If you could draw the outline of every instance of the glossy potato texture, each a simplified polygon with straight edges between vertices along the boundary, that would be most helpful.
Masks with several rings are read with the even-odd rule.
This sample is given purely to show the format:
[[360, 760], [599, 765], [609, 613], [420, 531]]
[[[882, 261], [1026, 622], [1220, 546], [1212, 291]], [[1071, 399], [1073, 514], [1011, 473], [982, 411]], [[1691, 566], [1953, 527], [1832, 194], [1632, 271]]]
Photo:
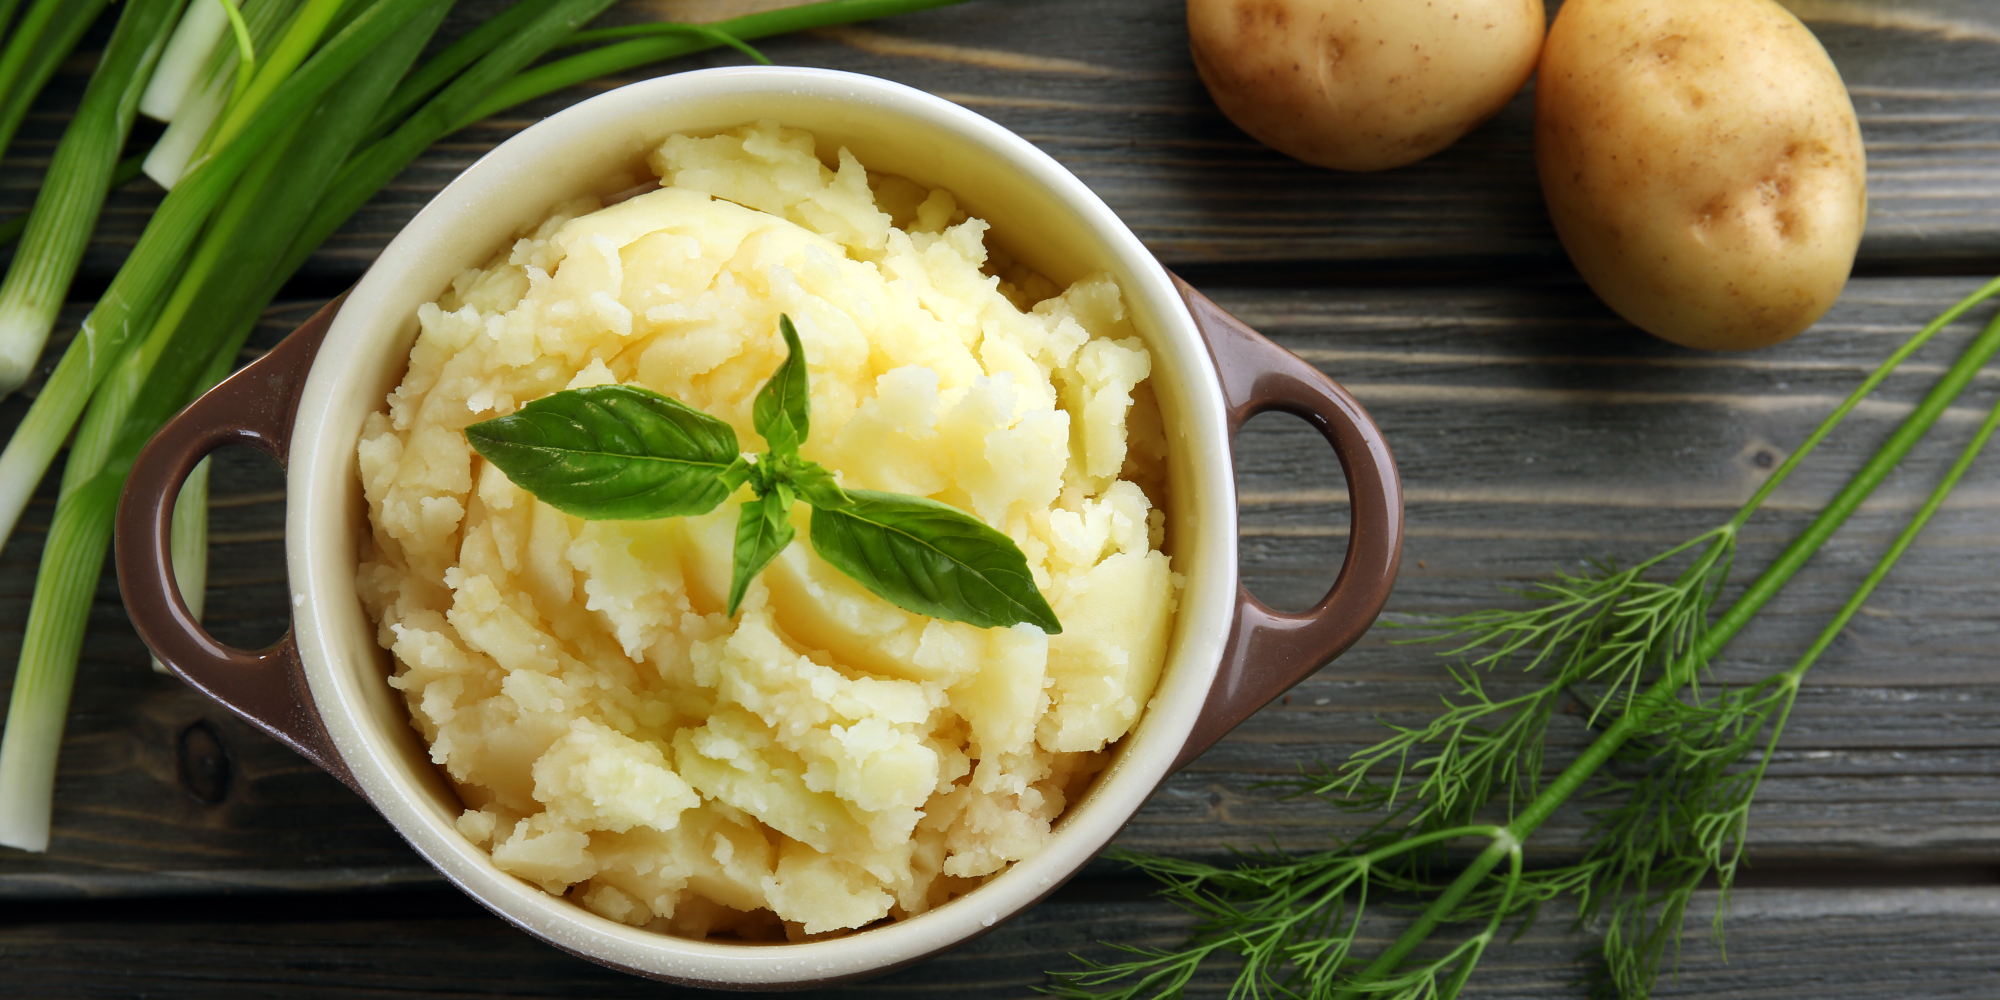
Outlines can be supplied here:
[[1836, 70], [1816, 39], [1796, 18], [1771, 0], [1571, 0], [1560, 9], [1545, 46], [1537, 82], [1536, 153], [1544, 194], [1558, 234], [1580, 273], [1607, 304], [1635, 325], [1674, 343], [1702, 349], [1752, 349], [1785, 340], [1810, 327], [1836, 300], [1852, 268], [1866, 216], [1864, 153], [1855, 113]]
[[1409, 163], [1439, 151], [1499, 111], [1520, 88], [1534, 69], [1546, 22], [1542, 0], [1187, 0], [1190, 45], [1197, 70], [1220, 109], [1243, 130], [1268, 146], [1311, 164], [1351, 171], [1373, 171]]

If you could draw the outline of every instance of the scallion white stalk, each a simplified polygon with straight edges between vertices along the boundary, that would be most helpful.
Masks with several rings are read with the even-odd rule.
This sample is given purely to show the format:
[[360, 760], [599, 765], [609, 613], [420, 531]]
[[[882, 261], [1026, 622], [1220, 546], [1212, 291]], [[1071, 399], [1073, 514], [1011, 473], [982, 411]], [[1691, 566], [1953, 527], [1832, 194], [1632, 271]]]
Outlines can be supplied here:
[[[169, 125], [145, 160], [145, 172], [157, 183], [169, 189], [187, 173], [190, 162], [233, 97], [239, 93], [238, 83], [248, 81], [239, 71], [243, 44], [232, 44], [217, 44], [199, 69], [199, 76], [183, 99]], [[302, 0], [244, 0], [239, 11], [248, 35], [248, 48], [253, 52], [262, 52], [274, 44]], [[219, 5], [220, 0], [201, 0]]]
[[99, 476], [59, 500], [49, 531], [22, 642], [21, 665], [15, 675], [4, 733], [0, 733], [0, 844], [30, 851], [46, 851], [50, 837], [52, 801], [57, 756], [93, 595], [109, 541], [122, 477]]
[[218, 62], [231, 26], [224, 0], [192, 0], [162, 54], [158, 65], [141, 98], [139, 109], [142, 114], [161, 122], [172, 122], [191, 93], [208, 80], [212, 63]]

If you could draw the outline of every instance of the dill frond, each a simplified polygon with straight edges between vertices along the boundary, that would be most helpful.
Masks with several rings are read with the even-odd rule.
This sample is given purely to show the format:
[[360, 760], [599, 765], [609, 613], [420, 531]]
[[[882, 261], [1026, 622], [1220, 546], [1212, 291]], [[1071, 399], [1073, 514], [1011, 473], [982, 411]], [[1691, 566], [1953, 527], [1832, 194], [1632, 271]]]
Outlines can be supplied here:
[[[1212, 957], [1237, 960], [1229, 998], [1441, 1000], [1454, 997], [1508, 921], [1523, 934], [1546, 902], [1573, 896], [1580, 926], [1601, 933], [1589, 979], [1597, 996], [1648, 998], [1698, 891], [1712, 877], [1723, 892], [1712, 926], [1719, 940], [1730, 887], [1743, 860], [1751, 805], [1807, 672], [1907, 548], [2000, 425], [1999, 403], [1941, 483], [1819, 637], [1791, 669], [1743, 687], [1702, 684], [1709, 660], [1766, 604], [1863, 502], [2000, 348], [2000, 318], [1989, 324], [1866, 464], [1722, 614], [1714, 613], [1732, 566], [1738, 531], [1781, 481], [1884, 377], [1948, 322], [2000, 290], [1996, 278], [1904, 343], [1817, 427], [1727, 523], [1628, 568], [1597, 562], [1584, 573], [1560, 573], [1514, 594], [1526, 604], [1431, 621], [1456, 662], [1442, 712], [1422, 726], [1389, 726], [1390, 735], [1338, 765], [1261, 784], [1378, 815], [1375, 825], [1350, 842], [1310, 855], [1247, 854], [1231, 869], [1119, 851], [1117, 856], [1162, 881], [1162, 894], [1196, 917], [1195, 930], [1180, 950], [1121, 948], [1131, 959], [1055, 974], [1051, 992], [1074, 998], [1178, 997]], [[1560, 868], [1525, 870], [1522, 845], [1559, 806], [1578, 795], [1594, 803], [1583, 860]], [[1553, 713], [1570, 698], [1582, 702], [1596, 737], [1560, 774], [1543, 778], [1543, 749]], [[1427, 900], [1396, 941], [1365, 962], [1354, 951], [1370, 899]], [[1442, 884], [1429, 874], [1445, 848], [1482, 837], [1488, 842], [1471, 863]], [[1488, 687], [1503, 668], [1531, 678], [1527, 692], [1498, 697]], [[1448, 927], [1470, 929], [1441, 953], [1416, 949]], [[1476, 813], [1504, 806], [1506, 826], [1476, 825]]]
[[[1393, 726], [1391, 737], [1353, 754], [1338, 768], [1260, 783], [1292, 794], [1319, 796], [1350, 810], [1387, 811], [1391, 825], [1415, 833], [1472, 823], [1476, 811], [1499, 798], [1510, 816], [1540, 793], [1548, 726], [1560, 705], [1574, 697], [1586, 700], [1592, 725], [1609, 706], [1628, 706], [1642, 688], [1688, 654], [1707, 621], [1732, 562], [1737, 529], [1725, 525], [1625, 569], [1604, 562], [1581, 574], [1562, 573], [1514, 593], [1533, 602], [1526, 608], [1482, 611], [1430, 621], [1437, 634], [1415, 642], [1453, 642], [1444, 655], [1463, 658], [1449, 669], [1458, 689], [1443, 698], [1445, 710], [1421, 727]], [[1496, 700], [1488, 691], [1485, 677], [1505, 668], [1536, 676], [1540, 683], [1526, 693]], [[1656, 583], [1645, 577], [1693, 551], [1693, 557], [1670, 582]]]

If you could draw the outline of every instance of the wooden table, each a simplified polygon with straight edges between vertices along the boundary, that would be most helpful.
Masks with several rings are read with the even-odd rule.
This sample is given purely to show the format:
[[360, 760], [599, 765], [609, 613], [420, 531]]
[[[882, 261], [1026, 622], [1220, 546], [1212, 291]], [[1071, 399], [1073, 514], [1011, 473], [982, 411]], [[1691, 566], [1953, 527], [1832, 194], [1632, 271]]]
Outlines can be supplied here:
[[[1408, 548], [1389, 618], [1471, 609], [1505, 600], [1498, 590], [1595, 557], [1638, 558], [1723, 520], [1810, 426], [1897, 342], [2000, 266], [2000, 11], [1975, 1], [1799, 3], [1846, 77], [1869, 145], [1871, 216], [1855, 278], [1834, 310], [1807, 336], [1752, 355], [1703, 355], [1663, 345], [1621, 323], [1580, 284], [1547, 225], [1532, 168], [1528, 98], [1433, 160], [1381, 175], [1347, 176], [1303, 167], [1252, 143], [1217, 114], [1192, 72], [1175, 0], [981, 0], [958, 7], [767, 44], [775, 61], [872, 73], [941, 94], [1015, 129], [1078, 173], [1169, 264], [1238, 315], [1342, 381], [1369, 407], [1396, 449], [1408, 495]], [[681, 991], [594, 968], [512, 930], [451, 891], [358, 799], [319, 771], [148, 666], [107, 575], [100, 588], [61, 761], [53, 846], [45, 856], [0, 849], [0, 992], [10, 996], [518, 995], [659, 997]], [[1669, 997], [1970, 997], [2000, 991], [2000, 463], [1990, 455], [1813, 673], [1752, 817], [1751, 866], [1734, 898], [1727, 963], [1696, 912]], [[1378, 631], [1167, 783], [1119, 838], [1124, 846], [1214, 860], [1230, 847], [1318, 848], [1357, 821], [1252, 787], [1310, 760], [1332, 760], [1433, 708], [1446, 689], [1444, 663], [1425, 649], [1393, 645]], [[1056, 897], [970, 946], [841, 994], [1021, 997], [1098, 942], [1171, 945], [1188, 922], [1114, 865], [1101, 861]], [[1337, 466], [1302, 422], [1265, 416], [1238, 438], [1244, 571], [1254, 591], [1284, 606], [1308, 605], [1332, 579], [1346, 532]], [[1881, 493], [1722, 658], [1721, 677], [1747, 678], [1789, 663], [1858, 579], [2000, 390], [2000, 371], [1988, 371]], [[226, 640], [259, 645], [284, 629], [281, 479], [261, 456], [230, 452], [216, 472], [208, 621]], [[435, 147], [312, 260], [252, 343], [262, 348], [358, 275], [391, 234], [445, 181], [500, 139], [594, 90], [585, 87], [471, 128]], [[1975, 329], [1963, 322], [1892, 379], [1751, 526], [1740, 558], [1746, 580], [1862, 460]], [[1470, 996], [1580, 997], [1573, 958], [1589, 940], [1552, 911], [1520, 941], [1489, 953]], [[0, 170], [0, 211], [24, 207], [88, 65], [75, 61]], [[55, 476], [0, 555], [0, 661], [16, 655]], [[160, 193], [142, 182], [115, 195], [76, 291], [80, 303], [100, 291]], [[612, 19], [709, 17], [744, 3], [631, 0]], [[1533, 849], [1545, 861], [1572, 853], [1585, 818], [1573, 808], [1552, 821]], [[659, 73], [741, 61], [726, 52], [658, 68]], [[454, 15], [453, 34], [495, 6], [481, 1]], [[26, 404], [0, 402], [0, 426], [11, 428]], [[1228, 975], [1216, 972], [1196, 992], [1221, 995]]]

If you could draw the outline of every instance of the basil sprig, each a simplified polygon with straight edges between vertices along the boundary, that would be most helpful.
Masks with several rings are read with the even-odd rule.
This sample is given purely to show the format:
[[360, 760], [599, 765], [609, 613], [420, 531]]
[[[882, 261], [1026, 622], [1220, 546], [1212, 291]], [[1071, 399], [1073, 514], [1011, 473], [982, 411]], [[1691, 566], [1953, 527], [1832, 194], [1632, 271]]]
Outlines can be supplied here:
[[1009, 537], [960, 509], [918, 496], [841, 488], [825, 468], [798, 455], [810, 431], [809, 387], [804, 353], [792, 321], [782, 315], [778, 324], [788, 355], [753, 400], [752, 424], [770, 448], [754, 458], [741, 452], [731, 425], [677, 401], [637, 386], [607, 385], [561, 391], [530, 403], [511, 415], [468, 426], [465, 433], [471, 446], [519, 486], [556, 508], [579, 518], [633, 520], [705, 514], [747, 484], [754, 498], [743, 504], [736, 529], [728, 613], [734, 616], [750, 583], [796, 536], [789, 513], [798, 500], [811, 506], [810, 543], [823, 559], [890, 603], [916, 613], [990, 628], [1029, 623], [1053, 635], [1063, 628], [1035, 584], [1024, 555]]

